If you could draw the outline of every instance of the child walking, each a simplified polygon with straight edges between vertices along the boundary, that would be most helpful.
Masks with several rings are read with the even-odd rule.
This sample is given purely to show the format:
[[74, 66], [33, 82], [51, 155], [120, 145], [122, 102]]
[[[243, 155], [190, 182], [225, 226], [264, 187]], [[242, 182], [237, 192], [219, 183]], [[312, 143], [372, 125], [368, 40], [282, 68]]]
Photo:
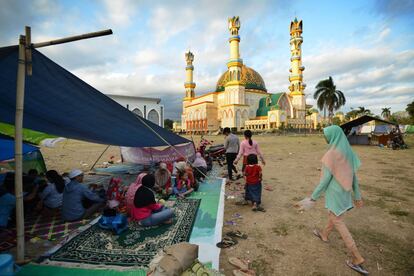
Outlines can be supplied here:
[[253, 205], [252, 211], [260, 211], [265, 212], [265, 209], [261, 206], [262, 180], [262, 169], [258, 164], [258, 160], [257, 155], [253, 154], [249, 154], [247, 158], [247, 165], [244, 170], [244, 175], [246, 180], [245, 191], [245, 201], [251, 201]]

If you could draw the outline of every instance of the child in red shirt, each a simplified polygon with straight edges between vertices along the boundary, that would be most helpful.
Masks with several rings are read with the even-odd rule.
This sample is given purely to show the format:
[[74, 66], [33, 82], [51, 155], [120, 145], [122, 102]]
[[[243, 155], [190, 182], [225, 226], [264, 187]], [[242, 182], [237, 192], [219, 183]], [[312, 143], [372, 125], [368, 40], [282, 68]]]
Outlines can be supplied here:
[[249, 154], [247, 158], [247, 165], [244, 171], [245, 181], [246, 179], [245, 192], [245, 201], [251, 201], [253, 204], [252, 211], [260, 211], [265, 212], [264, 208], [260, 206], [261, 202], [262, 183], [262, 169], [258, 164], [258, 160], [257, 155], [253, 154]]

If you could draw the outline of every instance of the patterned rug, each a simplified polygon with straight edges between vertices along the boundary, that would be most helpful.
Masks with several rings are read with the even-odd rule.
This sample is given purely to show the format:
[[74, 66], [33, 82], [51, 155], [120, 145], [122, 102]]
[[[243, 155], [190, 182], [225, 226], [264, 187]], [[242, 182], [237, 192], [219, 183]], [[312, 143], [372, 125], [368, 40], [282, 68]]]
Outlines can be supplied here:
[[[69, 234], [71, 231], [89, 223], [92, 220], [82, 220], [74, 222], [64, 222], [61, 217], [60, 213], [57, 213], [53, 215], [28, 215], [25, 219], [25, 241], [29, 240], [32, 238], [37, 237], [45, 240], [49, 240], [53, 241]], [[12, 229], [0, 229], [0, 251], [6, 251], [16, 246], [16, 228]]]
[[175, 213], [175, 217], [173, 223], [169, 225], [162, 225], [154, 227], [142, 227], [133, 222], [129, 223], [129, 229], [119, 236], [113, 235], [112, 232], [101, 229], [96, 224], [83, 232], [64, 245], [49, 258], [53, 261], [70, 262], [97, 264], [126, 266], [134, 266], [143, 268], [147, 268], [152, 259], [159, 250], [173, 244], [189, 240], [200, 202], [200, 199], [186, 199], [177, 201], [173, 207]]

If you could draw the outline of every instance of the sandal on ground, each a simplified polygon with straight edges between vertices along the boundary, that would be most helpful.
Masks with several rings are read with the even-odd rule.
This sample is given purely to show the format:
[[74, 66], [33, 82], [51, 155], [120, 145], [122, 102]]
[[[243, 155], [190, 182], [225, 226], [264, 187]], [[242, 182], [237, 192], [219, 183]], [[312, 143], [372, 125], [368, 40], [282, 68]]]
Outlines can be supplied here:
[[242, 270], [248, 270], [249, 268], [249, 263], [246, 261], [236, 257], [231, 257], [228, 259], [229, 263]]
[[359, 265], [354, 264], [350, 261], [348, 261], [350, 260], [346, 261], [347, 266], [351, 268], [353, 270], [361, 274], [362, 275], [369, 275], [369, 272], [364, 268], [363, 268], [362, 264], [357, 264]]
[[314, 229], [313, 232], [314, 235], [319, 238], [322, 242], [326, 243], [330, 242], [328, 240], [324, 241], [326, 240], [323, 240], [321, 235], [319, 231], [320, 230]]
[[256, 276], [256, 275], [255, 271], [247, 269], [248, 270], [244, 270], [240, 269], [241, 270], [233, 270], [233, 275], [236, 276]]
[[235, 231], [231, 231], [226, 233], [226, 237], [227, 236], [236, 238], [247, 239], [248, 236], [246, 236], [248, 235], [237, 230]]
[[235, 240], [229, 237], [224, 237], [226, 238], [223, 238], [221, 242], [217, 243], [216, 246], [220, 248], [226, 248], [236, 245], [238, 243], [237, 240]]
[[255, 208], [257, 209], [255, 210], [262, 212], [266, 212], [266, 211], [263, 207], [259, 206]]

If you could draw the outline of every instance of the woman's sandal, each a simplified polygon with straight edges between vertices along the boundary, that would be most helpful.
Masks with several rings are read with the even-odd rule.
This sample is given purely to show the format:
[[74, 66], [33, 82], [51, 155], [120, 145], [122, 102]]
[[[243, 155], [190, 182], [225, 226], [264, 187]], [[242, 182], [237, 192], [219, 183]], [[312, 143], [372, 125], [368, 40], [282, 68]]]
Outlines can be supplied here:
[[266, 211], [263, 207], [259, 206], [258, 207], [254, 207], [253, 206], [252, 211], [257, 212], [258, 211], [262, 212], [266, 212]]
[[358, 265], [352, 263], [351, 261], [347, 260], [346, 262], [347, 266], [351, 268], [353, 270], [361, 274], [362, 275], [369, 275], [369, 272], [364, 268], [363, 268], [362, 264], [358, 264]]
[[237, 240], [235, 240], [229, 237], [224, 237], [221, 242], [217, 243], [216, 246], [220, 248], [226, 248], [236, 245], [238, 243]]
[[246, 236], [248, 235], [237, 230], [235, 231], [231, 231], [226, 233], [226, 237], [227, 236], [236, 238], [247, 239], [248, 236]]
[[242, 270], [248, 270], [249, 268], [249, 263], [246, 261], [236, 257], [231, 257], [228, 259], [229, 263]]
[[322, 237], [319, 231], [320, 230], [314, 229], [313, 232], [314, 235], [319, 238], [322, 242], [327, 243], [330, 241], [328, 240], [326, 240], [326, 241], [322, 239]]

